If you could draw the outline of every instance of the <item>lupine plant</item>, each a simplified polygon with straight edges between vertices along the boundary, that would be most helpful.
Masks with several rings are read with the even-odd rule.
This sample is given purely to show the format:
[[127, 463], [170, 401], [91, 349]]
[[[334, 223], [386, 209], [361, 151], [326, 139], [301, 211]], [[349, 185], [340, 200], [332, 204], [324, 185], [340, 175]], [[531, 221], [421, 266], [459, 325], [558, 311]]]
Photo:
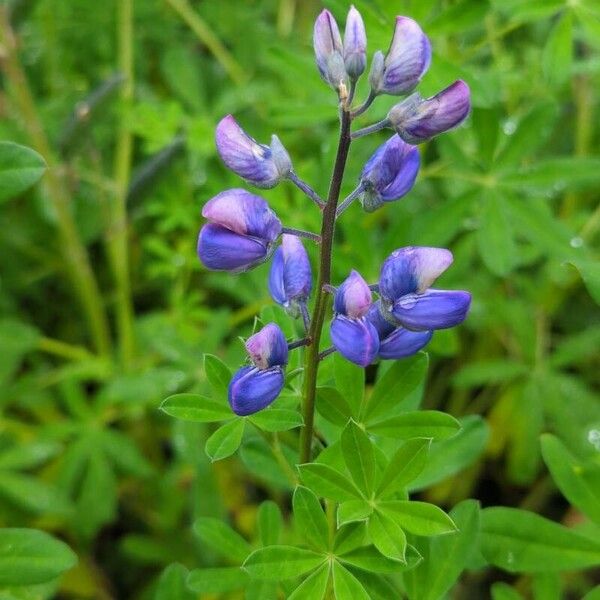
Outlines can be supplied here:
[[[378, 280], [369, 282], [355, 269], [342, 281], [332, 281], [336, 223], [357, 199], [364, 211], [389, 210], [412, 189], [420, 167], [419, 144], [460, 125], [471, 111], [468, 84], [460, 80], [428, 99], [415, 90], [430, 64], [432, 51], [427, 36], [412, 18], [397, 16], [388, 53], [375, 52], [369, 75], [370, 92], [362, 104], [355, 103], [357, 82], [367, 69], [367, 38], [361, 14], [353, 7], [349, 8], [343, 40], [333, 15], [324, 9], [315, 21], [313, 42], [318, 73], [337, 97], [340, 126], [338, 145], [329, 188], [324, 198], [297, 174], [282, 141], [275, 134], [268, 145], [255, 140], [228, 114], [216, 126], [216, 146], [223, 163], [253, 188], [272, 188], [290, 183], [302, 190], [321, 216], [320, 232], [303, 231], [280, 221], [274, 208], [259, 194], [240, 188], [226, 190], [204, 203], [197, 252], [206, 269], [241, 274], [271, 259], [268, 287], [273, 300], [300, 323], [301, 338], [288, 339], [278, 322], [257, 323], [258, 330], [244, 342], [249, 361], [230, 376], [226, 367], [210, 356], [204, 364], [217, 389], [226, 388], [232, 418], [212, 435], [205, 448], [214, 461], [235, 453], [243, 437], [246, 417], [261, 433], [299, 430], [292, 466], [276, 445], [274, 452], [296, 486], [292, 506], [302, 546], [269, 544], [243, 557], [242, 571], [223, 571], [221, 581], [211, 572], [196, 572], [192, 589], [208, 592], [278, 580], [290, 598], [321, 598], [328, 592], [338, 598], [398, 597], [399, 591], [381, 573], [399, 574], [415, 568], [424, 559], [412, 537], [458, 536], [456, 522], [436, 505], [409, 499], [408, 488], [424, 469], [431, 440], [453, 437], [461, 427], [450, 415], [433, 411], [398, 411], [403, 401], [398, 388], [415, 386], [408, 369], [389, 369], [369, 398], [364, 396], [364, 368], [387, 361], [419, 356], [437, 330], [458, 326], [467, 316], [472, 298], [468, 292], [431, 287], [454, 261], [450, 250], [420, 246], [398, 248], [382, 263]], [[383, 129], [390, 129], [390, 136], [364, 165], [354, 190], [344, 199], [339, 198], [352, 141]], [[223, 417], [223, 409], [216, 401], [180, 394], [166, 399], [162, 409], [175, 416], [191, 416], [208, 421]], [[358, 130], [352, 124], [383, 94], [402, 97], [383, 120]], [[335, 353], [340, 357], [333, 366], [334, 387], [320, 385], [320, 365], [333, 359]], [[318, 247], [315, 277], [304, 243]], [[222, 529], [225, 525], [205, 523], [200, 535], [215, 540], [210, 528]], [[291, 352], [304, 354], [295, 370], [288, 369]], [[317, 407], [324, 417], [323, 429], [314, 426]], [[386, 437], [394, 440], [391, 446], [380, 442]], [[269, 597], [277, 592], [271, 582]]]

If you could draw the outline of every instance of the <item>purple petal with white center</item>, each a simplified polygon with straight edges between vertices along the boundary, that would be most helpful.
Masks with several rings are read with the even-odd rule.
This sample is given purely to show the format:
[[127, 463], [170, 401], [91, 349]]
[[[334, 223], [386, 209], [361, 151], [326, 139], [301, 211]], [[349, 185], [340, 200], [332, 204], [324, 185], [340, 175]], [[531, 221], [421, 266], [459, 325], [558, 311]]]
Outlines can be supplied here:
[[449, 130], [457, 126], [465, 120], [470, 111], [470, 91], [468, 86], [464, 81], [458, 80], [435, 96], [427, 99], [412, 97], [407, 98], [404, 102], [393, 107], [388, 114], [388, 118], [400, 137], [409, 143], [416, 144], [424, 142], [441, 133]]
[[251, 137], [241, 128], [232, 115], [227, 115], [217, 124], [215, 140], [218, 152], [225, 164], [234, 172], [249, 182], [259, 187], [266, 188], [274, 187], [277, 183], [291, 171], [291, 162], [287, 153], [279, 141], [270, 147], [259, 143]]
[[365, 315], [368, 311], [372, 301], [372, 294], [367, 283], [357, 271], [352, 270], [350, 274], [337, 290], [334, 297], [334, 312], [343, 315], [353, 318], [359, 318]]
[[364, 24], [361, 16], [358, 10], [352, 5], [350, 8], [346, 21], [344, 37], [343, 54], [346, 71], [351, 78], [356, 79], [363, 73], [366, 67], [366, 55], [367, 39]]
[[420, 27], [412, 18], [397, 16], [392, 42], [385, 58], [383, 76], [375, 92], [396, 95], [403, 95], [409, 93], [419, 82], [429, 67], [431, 60], [431, 46], [429, 40]]
[[220, 193], [207, 202], [202, 210], [202, 216], [212, 222], [237, 233], [258, 238], [267, 242], [272, 242], [281, 234], [282, 228], [281, 222], [265, 200], [259, 196], [250, 193], [242, 189], [234, 188]]
[[395, 250], [384, 262], [381, 268], [379, 286], [380, 295], [388, 302], [392, 302], [407, 294], [424, 292], [450, 265], [454, 258], [449, 250], [441, 248], [411, 246]]
[[234, 375], [229, 385], [228, 392], [229, 403], [234, 413], [240, 416], [246, 416], [257, 412], [265, 408], [275, 400], [283, 388], [285, 380], [283, 371], [281, 367], [273, 367], [267, 370], [260, 370], [255, 367], [246, 366], [238, 370]]
[[263, 370], [275, 366], [281, 366], [287, 364], [288, 358], [288, 347], [286, 339], [282, 331], [278, 325], [274, 323], [269, 323], [247, 340], [245, 344], [245, 348], [256, 367]]
[[329, 69], [328, 65], [331, 55], [336, 51], [341, 57], [343, 53], [343, 46], [338, 26], [332, 14], [327, 10], [323, 10], [316, 19], [314, 27], [313, 38], [313, 43], [318, 69], [323, 79], [329, 83], [328, 74]]
[[202, 227], [198, 238], [197, 253], [202, 263], [209, 269], [217, 271], [227, 271], [235, 273], [246, 271], [263, 262], [268, 256], [268, 247], [263, 241], [236, 233], [217, 224], [209, 223]]
[[375, 195], [375, 202], [370, 204], [375, 208], [383, 202], [396, 200], [404, 196], [413, 186], [420, 167], [420, 157], [418, 149], [414, 146], [407, 144], [398, 136], [394, 135], [386, 142], [380, 146], [366, 163], [361, 175], [361, 183], [365, 184], [367, 189], [362, 199], [365, 206], [366, 196]]
[[428, 344], [432, 337], [433, 331], [411, 331], [401, 327], [396, 329], [384, 339], [380, 340], [379, 357], [383, 359], [398, 359], [410, 356], [416, 353]]
[[269, 287], [271, 295], [276, 302], [287, 307], [294, 300], [304, 300], [309, 297], [312, 286], [312, 272], [308, 255], [301, 240], [296, 236], [283, 233], [281, 246], [276, 251], [269, 275]]
[[449, 328], [459, 324], [466, 318], [471, 302], [471, 294], [465, 291], [428, 289], [424, 294], [408, 294], [398, 299], [393, 305], [391, 312], [394, 318], [403, 326], [412, 330], [432, 330]]
[[366, 318], [354, 319], [342, 315], [338, 315], [331, 321], [330, 331], [332, 343], [339, 352], [343, 356], [348, 360], [360, 366], [364, 367], [372, 363], [377, 355], [379, 348], [379, 340], [376, 329]]

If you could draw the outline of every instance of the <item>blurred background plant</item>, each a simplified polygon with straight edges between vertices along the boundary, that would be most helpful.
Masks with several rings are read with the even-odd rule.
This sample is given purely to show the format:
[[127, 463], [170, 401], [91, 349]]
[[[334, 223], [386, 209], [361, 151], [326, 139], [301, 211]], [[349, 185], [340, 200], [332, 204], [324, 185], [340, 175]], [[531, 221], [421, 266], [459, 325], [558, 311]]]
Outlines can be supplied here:
[[[348, 7], [345, 1], [258, 0], [207, 2], [180, 0], [110, 0], [94, 3], [69, 0], [7, 0], [0, 7], [0, 137], [35, 149], [48, 164], [40, 186], [16, 196], [0, 192], [0, 526], [40, 528], [69, 542], [80, 562], [55, 585], [0, 592], [3, 598], [188, 598], [189, 591], [169, 596], [185, 578], [185, 567], [216, 565], [216, 557], [190, 529], [196, 518], [229, 516], [239, 532], [253, 534], [259, 501], [270, 497], [289, 513], [289, 485], [267, 448], [255, 437], [234, 457], [213, 465], [202, 449], [214, 427], [171, 420], [157, 410], [161, 399], [174, 392], [207, 390], [202, 356], [211, 352], [233, 366], [242, 362], [243, 347], [235, 337], [251, 333], [255, 315], [271, 303], [266, 289], [267, 265], [239, 277], [202, 271], [194, 250], [202, 203], [224, 188], [240, 186], [217, 158], [212, 134], [219, 119], [230, 111], [260, 141], [276, 131], [292, 155], [297, 172], [323, 194], [335, 151], [336, 99], [316, 75], [311, 48], [312, 22], [323, 5], [342, 18]], [[532, 510], [598, 537], [598, 527], [582, 521], [580, 500], [561, 491], [560, 463], [592, 469], [591, 492], [600, 503], [599, 312], [600, 164], [598, 102], [600, 79], [600, 6], [592, 0], [378, 0], [356, 0], [369, 32], [369, 53], [387, 47], [395, 14], [416, 18], [432, 41], [435, 58], [420, 91], [433, 93], [460, 77], [470, 83], [474, 110], [467, 125], [422, 147], [424, 164], [414, 191], [392, 208], [367, 215], [354, 205], [340, 222], [334, 280], [341, 281], [353, 267], [374, 282], [383, 259], [396, 247], [414, 244], [451, 247], [457, 260], [446, 277], [449, 287], [470, 289], [474, 296], [472, 312], [463, 328], [437, 332], [429, 349], [431, 362], [423, 405], [461, 417], [482, 414], [448, 456], [444, 479], [424, 482], [422, 498], [449, 507], [466, 498]], [[590, 574], [513, 575], [474, 566], [456, 597], [514, 598], [533, 593], [538, 599], [581, 598], [594, 584]], [[296, 189], [283, 185], [263, 193], [284, 222], [316, 231], [319, 217]], [[386, 134], [377, 134], [352, 149], [342, 195], [351, 191], [362, 165]], [[384, 116], [396, 99], [381, 96], [368, 120]], [[357, 98], [367, 95], [363, 80]]]

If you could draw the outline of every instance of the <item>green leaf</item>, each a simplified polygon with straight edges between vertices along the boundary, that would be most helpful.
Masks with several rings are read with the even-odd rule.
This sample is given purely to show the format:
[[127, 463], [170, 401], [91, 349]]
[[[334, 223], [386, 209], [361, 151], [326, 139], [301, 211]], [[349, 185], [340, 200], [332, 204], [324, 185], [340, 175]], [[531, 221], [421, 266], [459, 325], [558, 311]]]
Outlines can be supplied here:
[[517, 256], [517, 249], [514, 241], [513, 228], [509, 220], [503, 199], [496, 193], [490, 190], [482, 201], [482, 207], [480, 215], [480, 226], [477, 232], [477, 239], [479, 252], [484, 262], [491, 272], [502, 277], [510, 273], [516, 264]]
[[186, 583], [189, 574], [187, 568], [180, 564], [174, 563], [164, 569], [158, 581], [154, 595], [152, 600], [194, 600], [194, 595], [187, 587]]
[[477, 415], [471, 415], [460, 420], [462, 429], [455, 437], [432, 444], [427, 462], [422, 472], [408, 487], [412, 491], [426, 488], [455, 474], [476, 461], [483, 452], [488, 439], [489, 431], [485, 421]]
[[293, 501], [293, 510], [295, 527], [299, 535], [303, 536], [309, 544], [320, 550], [326, 550], [328, 546], [328, 527], [326, 518], [321, 505], [318, 499], [314, 493], [306, 487], [299, 486], [294, 490]]
[[373, 545], [358, 548], [342, 555], [337, 555], [337, 559], [345, 564], [367, 571], [375, 573], [397, 573], [400, 571], [412, 568], [421, 560], [420, 556], [412, 546], [408, 545], [406, 551], [406, 564], [386, 557]]
[[212, 422], [231, 419], [236, 417], [229, 407], [221, 402], [215, 401], [199, 394], [183, 393], [170, 396], [163, 401], [160, 408], [165, 413], [173, 417], [187, 421], [198, 422]]
[[358, 579], [336, 560], [333, 564], [333, 579], [334, 591], [336, 600], [370, 600], [370, 597]]
[[364, 421], [369, 423], [382, 414], [388, 414], [393, 410], [397, 411], [416, 389], [421, 385], [425, 378], [428, 366], [428, 356], [424, 353], [419, 353], [412, 357], [395, 362], [376, 384], [366, 406]]
[[306, 463], [308, 464], [298, 465], [298, 467], [302, 481], [320, 497], [330, 498], [341, 502], [355, 498], [360, 498], [360, 492], [350, 480], [344, 475], [338, 471], [326, 465], [317, 463]]
[[337, 511], [337, 525], [339, 527], [347, 523], [366, 520], [368, 516], [372, 513], [373, 508], [368, 502], [362, 499], [354, 499], [339, 503]]
[[187, 580], [187, 584], [194, 592], [208, 594], [217, 594], [245, 588], [249, 582], [249, 578], [246, 572], [240, 567], [224, 567], [222, 568], [205, 568], [192, 570]]
[[589, 538], [584, 537], [558, 524], [548, 520], [534, 513], [513, 508], [493, 507], [482, 510], [482, 521], [481, 550], [485, 558], [492, 564], [510, 572], [549, 572], [575, 570], [600, 564], [600, 543]]
[[464, 569], [470, 562], [477, 549], [479, 534], [479, 504], [473, 500], [465, 500], [456, 506], [450, 514], [458, 529], [457, 533], [420, 540], [419, 549], [423, 550], [424, 560], [417, 567], [406, 574], [406, 581], [410, 599], [418, 600], [437, 600], [444, 597], [456, 582]]
[[39, 466], [57, 454], [61, 449], [61, 445], [54, 442], [44, 442], [40, 441], [12, 446], [0, 452], [0, 469], [4, 470], [21, 469], [31, 469]]
[[598, 585], [591, 590], [586, 594], [582, 600], [600, 600], [600, 585]]
[[375, 470], [375, 459], [372, 444], [368, 436], [354, 421], [350, 421], [341, 433], [341, 442], [344, 461], [355, 483], [365, 496], [369, 497], [373, 489]]
[[347, 360], [338, 353], [335, 353], [333, 357], [334, 361], [334, 375], [336, 387], [351, 408], [352, 416], [357, 417], [360, 413], [361, 408], [364, 396], [364, 384], [365, 370]]
[[231, 455], [237, 450], [240, 445], [244, 431], [245, 424], [245, 420], [241, 418], [237, 418], [224, 424], [211, 435], [206, 442], [205, 449], [206, 453], [213, 462], [223, 459]]
[[575, 267], [579, 273], [590, 295], [598, 305], [600, 302], [600, 265], [597, 261], [589, 259], [579, 259], [577, 260], [572, 260], [568, 263]]
[[326, 557], [313, 551], [285, 545], [275, 545], [259, 549], [253, 552], [245, 561], [243, 567], [253, 578], [278, 581], [298, 577], [316, 568], [326, 561]]
[[403, 488], [417, 477], [422, 471], [427, 461], [431, 440], [430, 438], [415, 438], [407, 441], [401, 445], [392, 457], [380, 478], [380, 483], [377, 489], [376, 496], [379, 497], [393, 493]]
[[600, 466], [590, 461], [587, 465], [582, 464], [571, 454], [558, 438], [550, 434], [543, 434], [541, 438], [542, 455], [555, 483], [569, 502], [575, 506], [596, 523], [600, 525]]
[[32, 326], [13, 319], [5, 318], [0, 320], [0, 348], [2, 348], [2, 359], [0, 362], [0, 384], [8, 380], [17, 369], [24, 355], [37, 347], [41, 336], [37, 330]]
[[25, 510], [37, 513], [62, 514], [69, 513], [73, 508], [71, 502], [61, 490], [32, 476], [3, 470], [0, 474], [0, 497]]
[[323, 600], [326, 592], [329, 578], [329, 565], [325, 564], [315, 571], [296, 588], [288, 598], [288, 600]]
[[317, 387], [317, 393], [316, 406], [319, 413], [329, 422], [342, 427], [346, 425], [352, 416], [352, 409], [347, 401], [338, 390], [332, 387]]
[[367, 529], [372, 542], [382, 555], [406, 563], [406, 550], [407, 542], [405, 533], [395, 520], [389, 517], [385, 514], [376, 510], [369, 518]]
[[368, 425], [369, 432], [386, 437], [391, 437], [397, 439], [407, 439], [421, 437], [430, 438], [436, 440], [442, 440], [455, 436], [461, 429], [460, 423], [449, 414], [437, 411], [416, 411], [400, 414]]
[[566, 10], [553, 26], [546, 40], [546, 43], [542, 53], [542, 69], [546, 78], [551, 85], [558, 85], [570, 79], [573, 59], [573, 18], [571, 10]]
[[435, 505], [423, 502], [413, 501], [387, 501], [379, 503], [378, 507], [382, 513], [399, 524], [404, 529], [416, 535], [423, 536], [433, 536], [455, 532], [457, 529], [453, 521], [445, 512]]
[[261, 429], [271, 432], [285, 431], [302, 426], [303, 422], [302, 417], [298, 411], [289, 409], [267, 408], [256, 413], [248, 417], [250, 421]]
[[226, 399], [229, 384], [232, 376], [229, 368], [217, 357], [211, 354], [204, 354], [204, 369], [205, 373], [214, 395], [218, 399]]
[[9, 528], [0, 529], [0, 586], [22, 586], [42, 583], [52, 580], [73, 567], [77, 562], [77, 556], [67, 545], [44, 532], [31, 529]]
[[12, 142], [0, 141], [0, 203], [16, 197], [28, 189], [40, 179], [46, 168], [46, 164], [42, 156], [30, 149]]
[[278, 544], [281, 532], [283, 519], [279, 507], [271, 500], [263, 501], [258, 510], [258, 517], [257, 515], [258, 526], [261, 542], [264, 546]]
[[193, 527], [194, 532], [207, 544], [214, 550], [225, 558], [234, 562], [243, 562], [248, 556], [252, 549], [248, 542], [228, 525], [219, 519], [206, 517], [201, 517], [196, 520]]
[[369, 543], [366, 528], [366, 522], [355, 523], [357, 522], [340, 526], [337, 531], [334, 540], [334, 552], [339, 556], [353, 551], [362, 546]]

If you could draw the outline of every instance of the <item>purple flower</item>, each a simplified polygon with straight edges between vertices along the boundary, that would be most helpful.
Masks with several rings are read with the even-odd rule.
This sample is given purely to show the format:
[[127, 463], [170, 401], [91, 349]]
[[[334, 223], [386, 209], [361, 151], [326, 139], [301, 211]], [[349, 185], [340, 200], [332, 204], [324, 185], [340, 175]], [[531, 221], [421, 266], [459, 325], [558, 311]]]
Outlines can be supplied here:
[[201, 261], [208, 269], [235, 272], [246, 271], [265, 261], [270, 255], [273, 248], [273, 242], [280, 236], [282, 229], [281, 223], [265, 200], [242, 189], [233, 189], [222, 192], [208, 201], [201, 213], [209, 222], [202, 227], [199, 235], [197, 251]]
[[411, 330], [419, 331], [449, 328], [462, 322], [466, 317], [472, 297], [468, 292], [431, 289], [430, 286], [436, 278], [448, 268], [452, 262], [452, 254], [446, 249], [423, 247], [406, 247], [393, 252], [383, 263], [380, 276], [379, 291], [382, 302], [380, 308], [382, 316], [387, 320]]
[[334, 298], [334, 310], [335, 314], [330, 327], [331, 338], [334, 346], [346, 359], [361, 366], [368, 366], [377, 355], [379, 348], [379, 339], [377, 331], [371, 322], [365, 316], [368, 312], [371, 305], [372, 296], [369, 287], [359, 273], [353, 270], [349, 276], [336, 291]]
[[433, 331], [412, 331], [402, 327], [398, 327], [383, 317], [381, 311], [381, 302], [378, 301], [371, 306], [367, 315], [367, 319], [371, 322], [377, 331], [379, 338], [379, 348], [378, 357], [382, 359], [399, 359], [413, 355], [427, 345], [431, 339]]
[[364, 316], [368, 311], [372, 301], [372, 294], [368, 285], [362, 277], [357, 271], [352, 270], [347, 279], [340, 285], [335, 294], [334, 299], [334, 311], [338, 314], [344, 315], [351, 318], [359, 318]]
[[368, 161], [363, 169], [360, 182], [364, 190], [360, 197], [361, 204], [367, 212], [371, 212], [382, 206], [384, 202], [388, 202], [399, 199], [408, 193], [413, 187], [420, 165], [420, 156], [417, 148], [404, 142], [399, 136], [395, 135], [377, 149]]
[[269, 323], [245, 342], [246, 349], [254, 365], [240, 368], [234, 375], [228, 387], [228, 397], [231, 408], [238, 415], [243, 416], [255, 413], [272, 403], [281, 391], [284, 385], [284, 368], [287, 363], [288, 355], [287, 343], [282, 331], [275, 323]]
[[412, 91], [419, 82], [429, 67], [431, 59], [431, 48], [430, 43], [418, 24], [412, 18], [397, 16], [394, 33], [390, 47], [386, 55], [379, 51], [374, 54], [369, 80], [374, 94], [404, 95]]
[[312, 275], [310, 262], [302, 241], [296, 236], [288, 234], [282, 234], [282, 244], [277, 248], [274, 254], [268, 282], [270, 294], [275, 301], [291, 312], [294, 316], [298, 316], [298, 304], [306, 301], [310, 294], [312, 286]]
[[424, 142], [441, 133], [449, 130], [457, 126], [465, 120], [470, 110], [470, 91], [468, 86], [463, 80], [458, 80], [431, 98], [423, 99], [417, 92], [392, 108], [388, 114], [388, 120], [401, 138], [407, 143], [416, 144]]
[[232, 115], [227, 115], [218, 124], [216, 130], [216, 144], [218, 152], [224, 162], [230, 169], [250, 183], [262, 188], [272, 188], [289, 175], [292, 168], [291, 160], [287, 152], [276, 135], [272, 136], [270, 146], [258, 143], [241, 128]]
[[359, 78], [366, 68], [366, 53], [367, 39], [364, 24], [361, 16], [358, 10], [352, 5], [348, 13], [346, 21], [344, 37], [343, 52], [344, 62], [346, 70], [351, 79], [355, 80]]

